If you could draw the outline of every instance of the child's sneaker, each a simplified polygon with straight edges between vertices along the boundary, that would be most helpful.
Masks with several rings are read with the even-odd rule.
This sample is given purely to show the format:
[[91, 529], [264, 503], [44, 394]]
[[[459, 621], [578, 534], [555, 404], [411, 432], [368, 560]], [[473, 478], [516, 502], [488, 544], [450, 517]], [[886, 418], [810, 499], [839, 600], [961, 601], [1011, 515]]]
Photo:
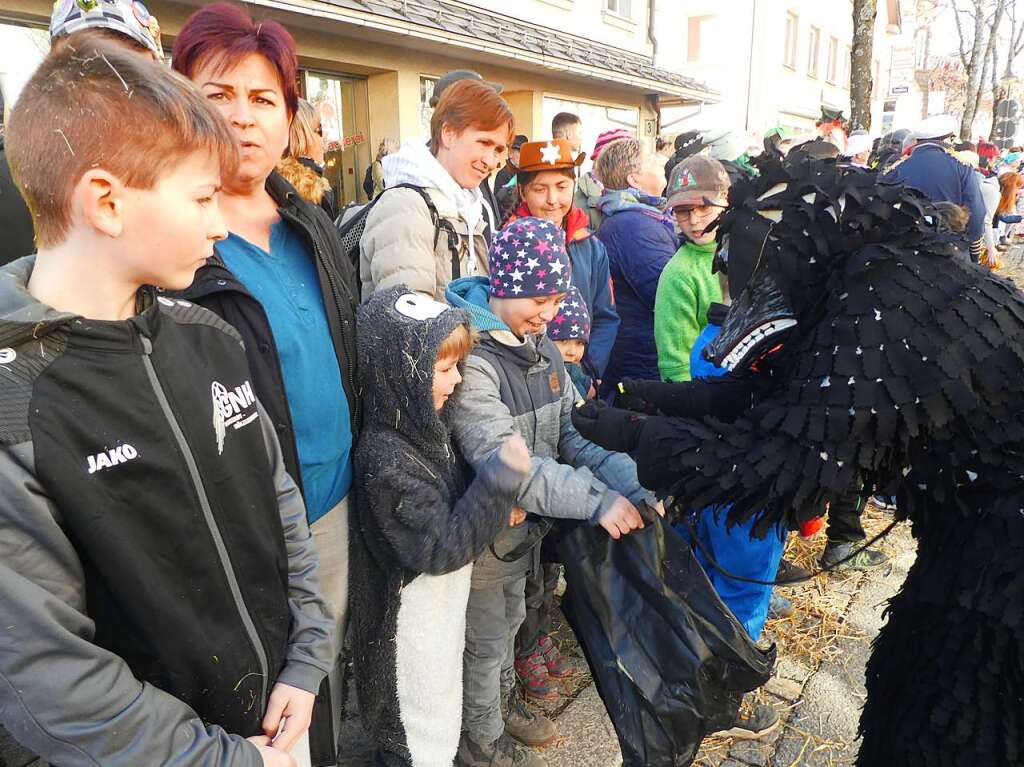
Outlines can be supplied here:
[[558, 696], [558, 690], [557, 683], [552, 680], [544, 657], [537, 646], [529, 654], [516, 657], [514, 664], [516, 672], [528, 696], [541, 700], [555, 700]]
[[832, 567], [837, 570], [850, 570], [861, 571], [873, 569], [887, 563], [889, 559], [888, 555], [876, 549], [867, 548], [859, 551], [846, 561], [842, 561], [850, 556], [860, 544], [848, 543], [833, 543], [828, 543], [820, 560], [822, 567]]
[[542, 634], [539, 640], [539, 649], [541, 654], [549, 676], [558, 679], [566, 678], [572, 674], [572, 669], [570, 665], [550, 636], [546, 634]]
[[776, 710], [771, 706], [755, 703], [746, 696], [737, 713], [736, 718], [731, 728], [714, 733], [715, 736], [749, 740], [762, 738], [775, 730], [779, 725], [781, 720]]
[[481, 744], [471, 737], [468, 732], [462, 732], [455, 761], [456, 767], [547, 767], [546, 761], [538, 755], [525, 749], [504, 733], [492, 744]]
[[523, 699], [518, 690], [513, 689], [502, 702], [505, 716], [505, 733], [525, 745], [532, 747], [544, 747], [554, 742], [558, 736], [557, 730], [553, 722], [542, 715], [532, 712], [527, 708]]

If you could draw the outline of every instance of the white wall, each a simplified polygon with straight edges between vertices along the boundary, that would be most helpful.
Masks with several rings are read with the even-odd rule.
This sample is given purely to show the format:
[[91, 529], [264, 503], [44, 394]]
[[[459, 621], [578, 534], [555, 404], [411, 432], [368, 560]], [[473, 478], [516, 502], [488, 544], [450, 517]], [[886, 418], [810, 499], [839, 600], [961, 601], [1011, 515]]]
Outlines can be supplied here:
[[[467, 5], [506, 15], [546, 27], [557, 32], [561, 31], [590, 40], [649, 55], [652, 49], [647, 39], [649, 0], [629, 0], [630, 12], [628, 17], [606, 11], [608, 0], [461, 0]], [[662, 4], [680, 3], [684, 0], [661, 0]]]
[[[852, 37], [852, 2], [848, 0], [677, 0], [659, 3], [656, 30], [659, 44], [657, 64], [703, 81], [722, 93], [722, 104], [705, 107], [700, 114], [666, 129], [670, 134], [689, 129], [718, 129], [747, 130], [756, 145], [766, 130], [779, 124], [810, 132], [823, 104], [843, 111], [849, 116], [849, 47]], [[880, 128], [883, 98], [888, 86], [888, 69], [892, 36], [887, 33], [886, 2], [879, 2], [874, 58], [879, 62], [872, 123], [876, 133]], [[797, 43], [794, 69], [784, 65], [786, 17], [790, 11], [797, 15]], [[695, 62], [689, 50], [691, 18], [702, 17], [699, 48]], [[819, 30], [816, 77], [809, 74], [811, 26]], [[829, 42], [834, 37], [837, 42], [835, 81], [828, 78]], [[694, 110], [678, 109], [662, 115], [665, 123]]]

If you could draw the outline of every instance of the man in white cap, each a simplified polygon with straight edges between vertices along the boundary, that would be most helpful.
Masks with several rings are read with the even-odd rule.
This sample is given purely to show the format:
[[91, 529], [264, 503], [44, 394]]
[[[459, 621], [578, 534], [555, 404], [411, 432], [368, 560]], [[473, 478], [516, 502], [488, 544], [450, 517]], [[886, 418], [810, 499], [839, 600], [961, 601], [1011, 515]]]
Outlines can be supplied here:
[[[59, 0], [54, 6], [49, 28], [52, 47], [73, 42], [76, 35], [84, 30], [100, 30], [99, 34], [127, 48], [150, 56], [159, 61], [163, 58], [159, 23], [140, 0]], [[35, 252], [31, 215], [12, 179], [5, 155], [2, 135], [0, 137], [0, 232], [5, 233], [0, 245], [0, 266]]]
[[865, 132], [853, 132], [847, 139], [845, 150], [842, 155], [843, 162], [854, 166], [866, 168], [874, 145], [874, 140], [870, 135]]
[[966, 233], [970, 246], [971, 261], [977, 262], [981, 250], [984, 233], [986, 213], [980, 186], [976, 173], [953, 154], [951, 142], [958, 130], [957, 120], [949, 115], [940, 115], [924, 119], [915, 132], [916, 142], [909, 156], [895, 165], [886, 175], [887, 179], [900, 182], [917, 189], [934, 202], [947, 201], [967, 208], [970, 216]]

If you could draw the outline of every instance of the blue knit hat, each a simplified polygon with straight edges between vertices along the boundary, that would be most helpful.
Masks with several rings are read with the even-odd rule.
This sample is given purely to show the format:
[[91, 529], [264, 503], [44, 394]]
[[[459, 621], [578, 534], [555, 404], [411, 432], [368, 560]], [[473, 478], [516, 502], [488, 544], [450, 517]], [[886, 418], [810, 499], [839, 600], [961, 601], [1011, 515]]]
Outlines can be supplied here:
[[543, 297], [567, 292], [570, 288], [571, 264], [566, 249], [565, 234], [561, 227], [551, 222], [533, 217], [515, 219], [494, 236], [488, 255], [491, 296], [499, 298]]
[[586, 303], [576, 286], [571, 286], [556, 316], [547, 326], [547, 334], [551, 340], [579, 340], [585, 343], [589, 342], [591, 327], [591, 320]]

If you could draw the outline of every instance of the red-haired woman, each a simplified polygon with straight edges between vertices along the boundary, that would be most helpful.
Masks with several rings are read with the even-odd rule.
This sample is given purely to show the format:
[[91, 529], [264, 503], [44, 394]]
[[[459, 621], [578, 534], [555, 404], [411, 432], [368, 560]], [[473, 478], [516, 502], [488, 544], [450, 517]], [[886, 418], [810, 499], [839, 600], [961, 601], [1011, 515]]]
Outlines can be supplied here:
[[992, 225], [1002, 232], [999, 244], [1005, 247], [1009, 245], [1009, 239], [1015, 225], [1021, 220], [1018, 203], [1024, 182], [1024, 178], [1019, 172], [1007, 171], [999, 175], [1000, 198]]
[[[479, 184], [500, 166], [515, 130], [512, 111], [491, 85], [476, 79], [462, 79], [445, 88], [432, 116], [430, 147], [415, 141], [406, 142], [398, 152], [383, 159], [386, 188], [368, 215], [360, 244], [360, 270], [364, 299], [377, 290], [401, 284], [441, 302], [445, 300], [445, 287], [454, 278], [487, 273], [487, 243], [484, 231], [496, 229], [490, 208], [483, 202]], [[427, 200], [436, 212], [436, 222]], [[413, 186], [422, 191], [397, 187]]]
[[[233, 177], [223, 179], [219, 202], [229, 233], [185, 296], [214, 311], [238, 330], [245, 344], [255, 393], [276, 428], [288, 472], [302, 491], [321, 563], [319, 588], [334, 611], [339, 638], [344, 632], [348, 588], [347, 499], [352, 476], [351, 449], [359, 421], [355, 387], [355, 276], [330, 218], [317, 206], [302, 199], [274, 169], [289, 143], [289, 129], [299, 101], [296, 86], [297, 59], [294, 40], [280, 24], [270, 21], [255, 23], [241, 7], [219, 2], [197, 10], [184, 25], [173, 47], [173, 67], [191, 80], [224, 115], [241, 145], [241, 163]], [[272, 738], [279, 723], [285, 727], [273, 745], [287, 751], [303, 738], [323, 673], [335, 667], [336, 654], [329, 649], [323, 653], [290, 658], [280, 676], [289, 684], [257, 705], [267, 708], [263, 727]], [[316, 764], [333, 764], [335, 736], [331, 732], [332, 706], [318, 706], [308, 749], [301, 742], [293, 753], [302, 765], [310, 749]], [[290, 597], [301, 604], [318, 585], [289, 581]], [[220, 449], [231, 450], [231, 430], [246, 426], [227, 419], [227, 434]], [[293, 637], [305, 628], [297, 622], [291, 629]]]

